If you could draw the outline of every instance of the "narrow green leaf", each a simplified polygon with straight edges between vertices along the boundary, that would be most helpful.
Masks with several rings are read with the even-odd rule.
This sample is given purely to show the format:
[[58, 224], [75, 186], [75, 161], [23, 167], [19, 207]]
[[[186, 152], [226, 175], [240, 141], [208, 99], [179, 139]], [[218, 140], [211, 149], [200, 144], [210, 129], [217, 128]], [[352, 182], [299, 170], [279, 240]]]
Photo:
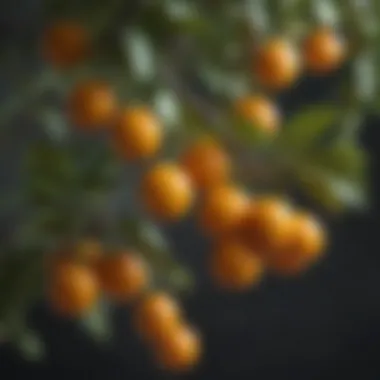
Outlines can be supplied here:
[[267, 10], [265, 6], [266, 2], [263, 0], [244, 0], [244, 4], [241, 8], [243, 15], [249, 23], [249, 24], [253, 31], [266, 31], [269, 27], [270, 20], [269, 19]]
[[246, 121], [238, 118], [233, 121], [232, 127], [236, 133], [238, 137], [244, 145], [248, 144], [250, 147], [259, 145], [267, 143], [273, 141], [272, 136], [264, 131], [258, 126], [251, 122]]
[[323, 149], [313, 156], [311, 160], [315, 166], [330, 172], [338, 176], [342, 176], [353, 179], [363, 177], [367, 171], [367, 155], [363, 148], [362, 148], [352, 141], [343, 141], [334, 146]]
[[187, 270], [183, 267], [177, 265], [170, 269], [167, 279], [168, 286], [175, 291], [180, 293], [185, 292], [191, 291], [194, 287], [195, 284], [193, 275]]
[[341, 212], [347, 209], [351, 209], [359, 211], [367, 210], [368, 205], [368, 195], [365, 182], [364, 181], [345, 178], [321, 171], [316, 170], [312, 171], [310, 169], [307, 173], [303, 173], [299, 178], [300, 185], [309, 196], [331, 212]]
[[45, 351], [45, 347], [42, 341], [37, 334], [29, 330], [25, 330], [27, 331], [22, 332], [20, 336], [18, 336], [15, 342], [14, 342], [21, 355], [27, 360], [32, 361], [39, 361], [43, 358], [46, 353]]
[[312, 146], [320, 138], [324, 135], [329, 128], [334, 126], [334, 123], [338, 121], [341, 114], [340, 108], [336, 106], [322, 105], [312, 106], [305, 110], [298, 113], [290, 119], [283, 128], [283, 132], [279, 135], [278, 144], [287, 148], [292, 148], [298, 150], [306, 150]]
[[339, 20], [339, 14], [333, 1], [331, 0], [320, 0], [316, 1], [312, 1], [311, 4], [312, 8], [312, 12], [317, 21], [322, 24], [327, 25], [333, 26], [337, 24]]
[[111, 318], [109, 305], [104, 302], [99, 302], [96, 306], [80, 320], [80, 324], [88, 335], [93, 339], [97, 341], [106, 343], [110, 341], [112, 337], [113, 333], [112, 328], [112, 322]]
[[56, 110], [48, 108], [41, 110], [37, 118], [42, 125], [45, 132], [51, 140], [58, 142], [62, 141], [68, 137], [68, 128], [66, 122], [62, 116], [62, 114]]
[[132, 29], [134, 30], [129, 30], [123, 34], [122, 42], [125, 54], [129, 64], [129, 67], [133, 76], [138, 80], [144, 82], [152, 81], [156, 73], [156, 64], [154, 47], [148, 36], [142, 31], [138, 29]]
[[156, 112], [162, 119], [166, 127], [171, 128], [179, 123], [181, 114], [180, 110], [180, 106], [178, 97], [171, 91], [166, 89], [160, 89], [156, 94], [154, 98], [154, 108]]
[[365, 103], [372, 101], [377, 92], [377, 66], [374, 55], [371, 51], [366, 51], [359, 55], [357, 59], [355, 60], [353, 68], [353, 79], [355, 95], [355, 99], [360, 102]]

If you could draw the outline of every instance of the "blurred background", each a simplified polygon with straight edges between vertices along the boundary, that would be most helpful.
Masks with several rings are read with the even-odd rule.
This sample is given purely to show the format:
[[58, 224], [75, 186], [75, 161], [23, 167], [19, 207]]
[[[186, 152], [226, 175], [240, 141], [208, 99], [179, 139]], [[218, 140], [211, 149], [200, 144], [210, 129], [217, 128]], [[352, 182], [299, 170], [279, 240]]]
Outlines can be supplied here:
[[[200, 365], [191, 373], [178, 376], [191, 379], [235, 378], [240, 379], [331, 379], [340, 376], [355, 376], [363, 380], [380, 379], [380, 362], [377, 357], [380, 347], [380, 309], [379, 204], [378, 200], [380, 151], [379, 117], [370, 109], [365, 108], [360, 122], [361, 128], [359, 138], [369, 155], [369, 187], [370, 209], [364, 212], [349, 211], [339, 218], [326, 216], [332, 241], [325, 258], [308, 272], [297, 278], [278, 279], [269, 275], [258, 288], [241, 294], [229, 294], [216, 288], [210, 280], [205, 262], [211, 244], [198, 232], [192, 216], [174, 225], [164, 226], [164, 232], [171, 244], [177, 260], [194, 272], [196, 286], [192, 292], [182, 299], [188, 318], [202, 333], [205, 344], [205, 353]], [[143, 346], [132, 330], [128, 310], [117, 308], [112, 318], [116, 334], [109, 345], [98, 344], [75, 323], [58, 317], [50, 311], [45, 302], [38, 299], [27, 314], [28, 326], [39, 333], [46, 346], [46, 356], [40, 361], [30, 360], [4, 338], [0, 353], [0, 367], [3, 378], [22, 376], [36, 377], [47, 376], [58, 379], [91, 378], [168, 379], [177, 377], [160, 371], [152, 364]], [[23, 78], [47, 69], [40, 66], [36, 45], [45, 21], [44, 4], [37, 0], [4, 1], [0, 7], [0, 38], [2, 51], [0, 79], [1, 104], [7, 104], [9, 97], [19, 90], [14, 81], [23, 82]], [[29, 144], [43, 139], [46, 134], [56, 136], [58, 131], [51, 132], [35, 127], [42, 122], [33, 120], [28, 108], [20, 117], [12, 117], [6, 126], [2, 124], [0, 143], [0, 183], [4, 197], [24, 185], [20, 176], [20, 162]], [[305, 77], [293, 88], [275, 97], [281, 109], [291, 114], [309, 104], [333, 102], [337, 87], [346, 82], [346, 69], [323, 77]], [[7, 198], [0, 220], [2, 245], [6, 247], [13, 227], [28, 210], [16, 206]], [[199, 96], [207, 100], [210, 94], [199, 79], [188, 73], [185, 79]], [[0, 115], [4, 120], [11, 111], [7, 107]], [[43, 105], [55, 104], [53, 95]], [[33, 350], [33, 342], [29, 342], [28, 351]], [[137, 5], [131, 2], [131, 9]]]

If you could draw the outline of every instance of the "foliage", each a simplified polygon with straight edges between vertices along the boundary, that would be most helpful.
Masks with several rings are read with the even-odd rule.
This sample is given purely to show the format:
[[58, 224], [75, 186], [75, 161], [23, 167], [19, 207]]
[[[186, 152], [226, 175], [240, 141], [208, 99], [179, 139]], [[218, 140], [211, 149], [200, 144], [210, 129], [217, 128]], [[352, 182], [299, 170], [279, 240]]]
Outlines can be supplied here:
[[[95, 235], [107, 244], [122, 242], [140, 249], [157, 270], [157, 284], [174, 290], [185, 289], [192, 283], [190, 276], [175, 260], [168, 243], [156, 224], [140, 214], [134, 202], [119, 201], [116, 195], [127, 191], [124, 179], [130, 179], [128, 187], [135, 189], [134, 179], [140, 176], [145, 167], [125, 165], [113, 156], [101, 133], [88, 137], [71, 126], [64, 109], [66, 97], [73, 85], [82, 79], [96, 77], [105, 79], [116, 91], [120, 100], [129, 104], [142, 103], [151, 106], [164, 122], [167, 134], [164, 158], [175, 158], [187, 140], [200, 134], [213, 134], [224, 142], [233, 155], [239, 181], [254, 189], [290, 192], [296, 187], [330, 211], [336, 212], [352, 208], [362, 209], [366, 204], [367, 156], [358, 142], [357, 130], [365, 116], [378, 110], [380, 102], [378, 80], [379, 41], [378, 18], [380, 10], [376, 1], [302, 0], [193, 1], [187, 0], [138, 1], [128, 2], [119, 0], [101, 1], [48, 0], [43, 13], [47, 22], [65, 17], [78, 19], [92, 31], [94, 56], [82, 64], [63, 72], [44, 64], [38, 68], [29, 68], [30, 56], [23, 59], [24, 67], [2, 67], [12, 79], [10, 96], [0, 106], [0, 132], [11, 142], [22, 138], [20, 130], [14, 127], [18, 116], [28, 115], [28, 128], [36, 128], [35, 139], [29, 140], [21, 171], [22, 183], [13, 193], [3, 194], [3, 204], [10, 202], [14, 210], [23, 208], [23, 219], [15, 225], [13, 235], [2, 249], [1, 290], [7, 293], [1, 297], [1, 325], [7, 339], [13, 341], [31, 358], [42, 348], [27, 328], [23, 337], [19, 327], [14, 334], [11, 326], [31, 302], [42, 294], [41, 277], [41, 258], [65, 241], [78, 239], [89, 234]], [[265, 36], [280, 32], [297, 41], [320, 22], [340, 27], [351, 43], [352, 57], [339, 75], [338, 89], [332, 101], [302, 108], [290, 116], [275, 139], [268, 140], [232, 115], [230, 105], [237, 97], [263, 91], [251, 75], [251, 53]], [[98, 338], [110, 336], [107, 324], [108, 313], [94, 312], [84, 323]], [[20, 193], [18, 205], [11, 203], [16, 193]], [[20, 54], [27, 54], [25, 47], [20, 47]]]

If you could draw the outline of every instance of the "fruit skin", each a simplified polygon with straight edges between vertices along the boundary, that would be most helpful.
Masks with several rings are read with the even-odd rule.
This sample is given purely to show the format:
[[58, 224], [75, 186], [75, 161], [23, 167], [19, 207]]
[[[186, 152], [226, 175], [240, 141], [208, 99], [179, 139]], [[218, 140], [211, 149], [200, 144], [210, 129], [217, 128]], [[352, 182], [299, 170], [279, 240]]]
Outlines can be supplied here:
[[347, 47], [345, 41], [333, 30], [324, 27], [313, 31], [305, 41], [303, 50], [305, 63], [309, 71], [316, 74], [327, 74], [339, 68], [342, 64], [346, 56]]
[[162, 145], [163, 133], [162, 127], [154, 115], [147, 109], [143, 107], [128, 107], [121, 111], [116, 124], [114, 139], [114, 145], [118, 153], [123, 157], [129, 160], [136, 159], [149, 158], [155, 155]]
[[90, 51], [90, 45], [89, 36], [86, 29], [80, 24], [73, 21], [64, 20], [53, 23], [46, 29], [42, 39], [42, 54], [45, 60], [54, 67], [61, 69], [68, 69], [83, 62], [89, 55]]
[[216, 185], [226, 182], [230, 175], [231, 171], [231, 163], [230, 159], [224, 150], [216, 141], [209, 139], [200, 139], [189, 146], [180, 159], [181, 164], [184, 169], [189, 175], [198, 189], [202, 190], [206, 190]]
[[56, 266], [50, 276], [49, 293], [49, 298], [52, 308], [60, 314], [70, 317], [77, 317], [90, 310], [94, 305], [97, 300], [99, 293], [99, 287], [97, 279], [93, 272], [85, 266], [75, 263], [67, 261], [63, 262]]
[[288, 236], [288, 231], [290, 224], [290, 219], [292, 215], [292, 210], [288, 203], [280, 199], [273, 197], [263, 197], [256, 200], [252, 201], [242, 222], [240, 229], [241, 236], [245, 243], [253, 249], [257, 251], [260, 255], [265, 256], [267, 252], [274, 251], [283, 246]]
[[149, 284], [149, 272], [145, 262], [137, 253], [130, 251], [122, 251], [112, 255], [106, 256], [100, 260], [97, 266], [97, 273], [102, 290], [111, 298], [119, 302], [132, 302], [146, 290]]
[[187, 324], [180, 324], [169, 334], [163, 335], [161, 340], [159, 341], [154, 349], [156, 359], [160, 367], [165, 370], [170, 372], [179, 373], [188, 371], [194, 368], [200, 360], [202, 353], [202, 341], [200, 336], [196, 330]]
[[223, 289], [233, 291], [243, 291], [251, 288], [258, 284], [261, 280], [263, 275], [263, 268], [262, 261], [255, 252], [234, 238], [226, 238], [225, 240], [219, 241], [211, 255], [210, 264], [211, 275], [216, 284]]
[[277, 107], [268, 99], [264, 97], [260, 96], [251, 96], [238, 99], [235, 105], [236, 113], [248, 122], [252, 122], [254, 126], [258, 128], [262, 131], [266, 133], [272, 134], [277, 133], [281, 122], [281, 116], [279, 111]]
[[282, 248], [272, 252], [266, 257], [266, 263], [269, 269], [279, 275], [296, 275], [304, 271], [317, 260], [324, 253], [327, 243], [326, 233], [321, 224], [313, 215], [302, 212], [297, 212], [292, 217], [289, 226], [287, 236], [283, 243]]
[[235, 230], [241, 223], [249, 203], [249, 197], [241, 190], [231, 185], [221, 185], [210, 190], [205, 196], [201, 205], [200, 216], [200, 223], [203, 230], [208, 234], [212, 236], [215, 236]]
[[158, 218], [166, 220], [177, 220], [185, 216], [192, 206], [194, 199], [194, 190], [190, 177], [179, 166], [173, 163], [166, 162], [157, 164], [146, 173], [141, 186], [141, 195], [143, 203], [148, 212]]
[[301, 62], [299, 54], [296, 48], [290, 43], [292, 42], [279, 38], [273, 38], [273, 39], [266, 41], [258, 50], [257, 54], [254, 59], [254, 71], [258, 80], [263, 86], [276, 91], [283, 90], [289, 87], [298, 79], [301, 69]]
[[106, 83], [99, 81], [88, 80], [77, 84], [70, 96], [68, 102], [68, 110], [72, 123], [78, 127], [86, 129], [93, 129], [102, 128], [110, 125], [114, 120], [117, 108], [117, 100], [111, 88]]
[[134, 319], [135, 325], [140, 336], [147, 342], [154, 345], [167, 334], [173, 333], [172, 332], [182, 320], [182, 310], [174, 299], [168, 294], [161, 292], [154, 292], [147, 295], [140, 300], [135, 307], [134, 314]]

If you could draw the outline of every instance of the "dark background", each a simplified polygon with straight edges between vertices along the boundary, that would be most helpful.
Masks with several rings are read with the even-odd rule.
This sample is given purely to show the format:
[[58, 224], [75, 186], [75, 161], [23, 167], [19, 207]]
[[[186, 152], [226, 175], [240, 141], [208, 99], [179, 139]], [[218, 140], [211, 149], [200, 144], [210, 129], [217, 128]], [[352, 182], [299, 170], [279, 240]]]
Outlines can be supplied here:
[[[180, 258], [194, 269], [198, 276], [199, 287], [195, 295], [184, 301], [189, 318], [203, 333], [206, 346], [205, 360], [196, 372], [186, 377], [201, 379], [215, 379], [223, 377], [227, 379], [289, 379], [296, 380], [329, 379], [351, 375], [363, 380], [380, 379], [380, 303], [379, 208], [378, 204], [380, 145], [378, 126], [379, 120], [368, 116], [362, 139], [371, 154], [372, 202], [371, 212], [366, 215], [347, 215], [341, 220], [332, 222], [332, 245], [325, 260], [306, 275], [298, 279], [286, 280], [267, 279], [259, 290], [243, 295], [230, 296], [219, 292], [208, 282], [204, 261], [208, 247], [195, 230], [191, 220], [168, 230]], [[37, 306], [31, 314], [31, 324], [40, 331], [48, 345], [48, 358], [43, 364], [26, 363], [7, 346], [0, 350], [0, 377], [5, 379], [18, 376], [35, 378], [47, 376], [56, 379], [102, 378], [119, 379], [155, 379], [172, 377], [160, 373], [152, 366], [149, 358], [129, 327], [127, 310], [120, 310], [115, 317], [118, 332], [112, 347], [107, 349], [96, 345], [80, 333], [74, 325], [53, 317], [42, 304]], [[0, 8], [0, 40], [2, 45], [25, 44], [38, 28], [38, 17], [32, 17], [38, 1], [17, 0], [3, 3]], [[326, 98], [334, 84], [330, 77], [324, 80], [307, 80], [280, 101], [285, 109], [292, 110], [301, 103]], [[2, 178], [7, 178], [6, 165], [2, 165]], [[1, 73], [3, 84], [7, 73]], [[0, 91], [5, 94], [6, 89], [3, 85]]]

